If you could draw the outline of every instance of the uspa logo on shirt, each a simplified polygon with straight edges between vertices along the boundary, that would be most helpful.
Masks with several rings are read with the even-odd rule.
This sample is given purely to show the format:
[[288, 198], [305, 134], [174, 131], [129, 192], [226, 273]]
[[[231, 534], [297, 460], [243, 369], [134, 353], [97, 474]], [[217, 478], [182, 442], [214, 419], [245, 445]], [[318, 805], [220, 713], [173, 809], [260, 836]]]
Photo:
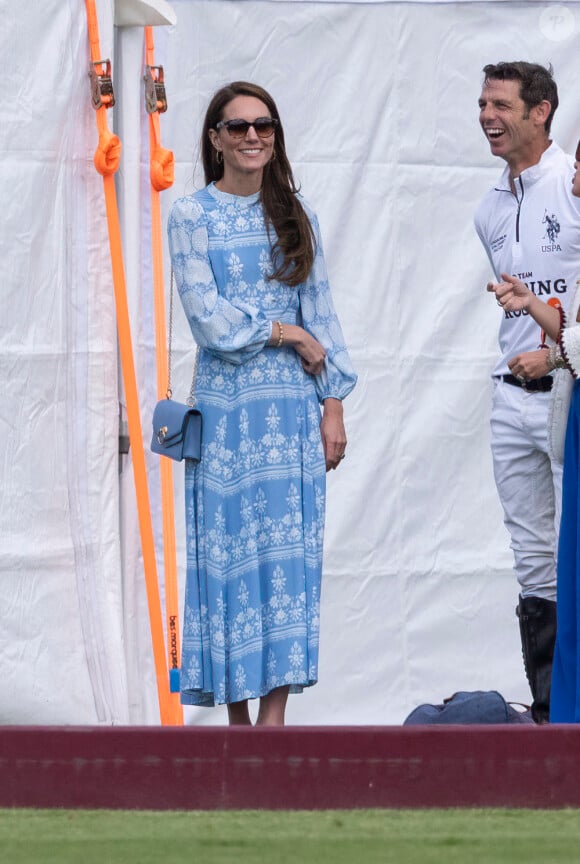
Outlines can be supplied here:
[[542, 224], [546, 225], [546, 236], [542, 239], [547, 239], [549, 242], [541, 247], [542, 252], [550, 252], [561, 251], [561, 246], [557, 243], [557, 239], [560, 232], [560, 224], [556, 215], [554, 214], [549, 215], [546, 209], [542, 220]]

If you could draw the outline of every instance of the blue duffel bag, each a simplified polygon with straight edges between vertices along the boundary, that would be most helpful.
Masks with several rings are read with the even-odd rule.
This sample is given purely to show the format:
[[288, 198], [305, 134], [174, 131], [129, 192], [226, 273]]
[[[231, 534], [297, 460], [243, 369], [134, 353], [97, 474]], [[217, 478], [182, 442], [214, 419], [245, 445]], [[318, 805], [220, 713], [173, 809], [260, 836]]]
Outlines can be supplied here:
[[404, 721], [403, 725], [434, 725], [495, 724], [534, 723], [528, 706], [521, 706], [526, 710], [520, 711], [507, 702], [498, 691], [458, 691], [440, 704], [422, 704], [415, 708]]

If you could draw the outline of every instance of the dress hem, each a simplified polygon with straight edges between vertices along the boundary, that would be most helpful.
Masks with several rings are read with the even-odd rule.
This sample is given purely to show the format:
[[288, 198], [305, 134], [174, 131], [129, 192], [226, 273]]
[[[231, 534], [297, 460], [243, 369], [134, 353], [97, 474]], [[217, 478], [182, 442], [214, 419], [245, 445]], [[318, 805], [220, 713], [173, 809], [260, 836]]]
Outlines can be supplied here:
[[[274, 690], [288, 685], [281, 684], [273, 688], [265, 688], [261, 691], [249, 694], [245, 696], [240, 700], [235, 700], [229, 701], [216, 699], [213, 693], [196, 690], [189, 690], [181, 691], [180, 696], [181, 704], [194, 707], [206, 707], [210, 708], [219, 705], [235, 704], [235, 702], [259, 698], [263, 697]], [[298, 683], [293, 683], [289, 685], [289, 694], [293, 695], [302, 693], [304, 689], [313, 686], [317, 683], [318, 679], [311, 679], [306, 682]]]

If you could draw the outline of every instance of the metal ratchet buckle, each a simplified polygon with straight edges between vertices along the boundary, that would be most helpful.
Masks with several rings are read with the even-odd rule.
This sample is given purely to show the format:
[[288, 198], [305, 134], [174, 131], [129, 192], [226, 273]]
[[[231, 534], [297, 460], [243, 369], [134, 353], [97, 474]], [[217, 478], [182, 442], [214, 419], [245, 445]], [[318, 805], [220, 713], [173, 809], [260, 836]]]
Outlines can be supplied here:
[[110, 108], [114, 106], [115, 101], [111, 75], [111, 63], [109, 59], [92, 62], [89, 71], [89, 75], [91, 87], [91, 95], [93, 107], [96, 109], [103, 107]]
[[144, 79], [145, 85], [145, 96], [146, 110], [150, 115], [156, 112], [163, 113], [167, 110], [167, 101], [164, 80], [164, 73], [163, 66], [155, 66], [147, 65], [145, 71]]

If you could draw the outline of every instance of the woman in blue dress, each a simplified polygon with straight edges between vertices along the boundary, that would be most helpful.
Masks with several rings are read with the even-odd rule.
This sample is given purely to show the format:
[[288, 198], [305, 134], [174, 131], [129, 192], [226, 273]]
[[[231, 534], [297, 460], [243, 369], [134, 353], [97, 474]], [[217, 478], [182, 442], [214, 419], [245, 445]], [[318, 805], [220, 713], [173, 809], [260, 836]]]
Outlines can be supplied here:
[[[541, 301], [519, 280], [507, 274], [501, 274], [502, 282], [488, 285], [488, 289], [496, 294], [499, 304], [507, 311], [526, 310], [554, 343], [550, 348], [517, 355], [509, 364], [512, 372], [524, 382], [544, 375], [555, 369], [560, 369], [558, 380], [553, 388], [553, 400], [550, 432], [553, 456], [561, 461], [559, 441], [560, 424], [565, 425], [561, 522], [559, 536], [557, 575], [557, 629], [552, 672], [550, 703], [550, 723], [580, 723], [580, 398], [580, 380], [571, 381], [580, 377], [580, 279], [577, 284], [576, 293], [567, 316], [559, 309]], [[576, 169], [572, 182], [573, 195], [580, 197], [580, 142], [576, 154]]]
[[246, 82], [234, 82], [215, 93], [206, 113], [201, 144], [207, 187], [174, 203], [168, 225], [171, 260], [179, 293], [199, 352], [195, 393], [203, 418], [202, 460], [186, 466], [187, 570], [181, 677], [181, 701], [191, 705], [227, 704], [230, 724], [251, 724], [248, 699], [260, 698], [257, 725], [283, 725], [287, 696], [317, 682], [326, 471], [340, 466], [346, 447], [342, 402], [357, 382], [331, 298], [316, 216], [298, 195], [284, 145], [284, 135], [276, 105], [266, 90]]

